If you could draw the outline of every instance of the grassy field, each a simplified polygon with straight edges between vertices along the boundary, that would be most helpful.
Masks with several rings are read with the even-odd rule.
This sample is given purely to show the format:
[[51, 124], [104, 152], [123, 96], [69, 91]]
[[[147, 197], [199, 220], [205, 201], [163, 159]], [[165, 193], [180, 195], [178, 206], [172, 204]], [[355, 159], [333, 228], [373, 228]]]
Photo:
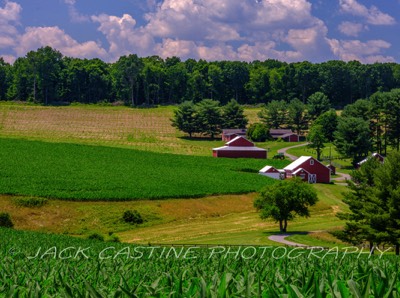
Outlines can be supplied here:
[[[328, 157], [331, 156], [333, 157], [332, 162], [340, 171], [346, 173], [350, 173], [353, 168], [351, 163], [351, 159], [347, 158], [345, 159], [341, 158], [334, 145], [328, 142], [323, 149], [321, 156], [325, 161], [324, 164], [328, 164], [329, 162]], [[316, 157], [317, 155], [315, 149], [309, 148], [306, 146], [302, 147], [294, 148], [288, 150], [287, 152], [296, 156], [311, 156]]]
[[282, 167], [287, 164], [287, 161], [251, 159], [219, 159], [210, 157], [175, 155], [97, 146], [92, 146], [11, 139], [0, 139], [0, 157], [2, 164], [0, 171], [0, 193], [6, 194], [34, 196], [75, 200], [121, 200], [163, 198], [195, 197], [225, 193], [245, 193], [257, 191], [266, 184], [273, 183], [273, 179], [258, 175], [258, 170], [267, 164]]
[[[267, 237], [278, 232], [278, 225], [271, 220], [263, 221], [253, 207], [253, 203], [256, 193], [251, 194], [214, 196], [198, 199], [178, 199], [150, 200], [115, 202], [74, 202], [59, 200], [50, 200], [45, 206], [38, 208], [21, 207], [15, 203], [16, 198], [12, 196], [0, 196], [0, 210], [8, 212], [11, 216], [17, 229], [32, 230], [85, 237], [93, 233], [99, 233], [107, 237], [110, 233], [116, 235], [123, 241], [142, 244], [155, 243], [223, 244], [238, 245], [242, 244], [277, 245], [271, 241]], [[299, 218], [289, 223], [288, 232], [305, 232], [312, 231], [310, 237], [323, 237], [329, 236], [326, 231], [337, 230], [343, 223], [335, 216], [338, 211], [344, 211], [348, 208], [340, 199], [342, 192], [346, 191], [346, 187], [338, 185], [314, 185], [320, 199], [316, 206], [311, 207], [311, 218]], [[146, 221], [143, 225], [135, 226], [125, 223], [122, 219], [122, 213], [127, 210], [138, 210]], [[324, 246], [333, 246], [332, 239], [326, 239]], [[309, 236], [299, 235], [303, 239], [299, 239], [300, 243]]]
[[399, 297], [400, 287], [399, 259], [390, 255], [370, 257], [366, 255], [359, 256], [357, 253], [347, 254], [316, 250], [292, 250], [284, 248], [270, 248], [250, 246], [234, 247], [166, 247], [132, 246], [125, 244], [83, 240], [69, 237], [11, 230], [0, 228], [0, 258], [2, 262], [0, 296], [5, 297]]

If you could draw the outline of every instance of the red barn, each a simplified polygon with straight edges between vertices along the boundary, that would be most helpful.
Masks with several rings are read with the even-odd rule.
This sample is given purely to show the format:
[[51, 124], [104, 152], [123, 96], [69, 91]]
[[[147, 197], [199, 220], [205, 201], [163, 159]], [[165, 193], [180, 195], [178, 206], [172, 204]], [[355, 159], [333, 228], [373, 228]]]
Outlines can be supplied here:
[[272, 138], [277, 139], [281, 138], [283, 140], [287, 142], [299, 142], [299, 135], [295, 133], [290, 129], [270, 129], [270, 134]]
[[232, 141], [227, 142], [225, 146], [217, 148], [213, 148], [213, 156], [216, 157], [239, 158], [252, 158], [267, 159], [267, 152], [265, 149], [256, 147], [252, 142], [241, 136], [236, 136]]
[[245, 137], [246, 135], [247, 130], [245, 129], [223, 129], [222, 132], [222, 141], [230, 141], [234, 139], [234, 138], [238, 136], [242, 136]]
[[[289, 178], [296, 176], [304, 177], [309, 183], [330, 183], [331, 170], [320, 162], [314, 158], [310, 156], [302, 156], [284, 168], [286, 173], [286, 177]], [[299, 171], [301, 169], [304, 171]]]

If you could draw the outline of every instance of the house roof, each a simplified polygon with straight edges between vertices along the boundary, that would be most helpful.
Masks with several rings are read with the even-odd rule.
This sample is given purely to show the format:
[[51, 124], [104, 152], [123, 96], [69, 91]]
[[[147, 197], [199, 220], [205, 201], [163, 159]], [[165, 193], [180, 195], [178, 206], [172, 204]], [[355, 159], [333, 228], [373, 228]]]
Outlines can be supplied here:
[[251, 147], [237, 146], [224, 146], [222, 147], [214, 148], [211, 150], [216, 151], [266, 151], [265, 149], [256, 147], [255, 146]]
[[268, 165], [266, 166], [259, 171], [259, 173], [266, 173], [273, 169], [275, 169], [276, 172], [277, 170], [272, 166], [268, 166]]

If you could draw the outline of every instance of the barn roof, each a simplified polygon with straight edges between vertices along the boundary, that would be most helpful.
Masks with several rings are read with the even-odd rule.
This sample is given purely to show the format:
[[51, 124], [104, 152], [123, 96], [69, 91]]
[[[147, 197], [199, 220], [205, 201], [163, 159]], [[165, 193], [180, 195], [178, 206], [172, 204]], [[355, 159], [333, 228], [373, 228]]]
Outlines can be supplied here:
[[266, 173], [273, 169], [275, 169], [277, 171], [273, 166], [268, 166], [268, 165], [266, 166], [260, 170], [258, 171], [261, 173]]
[[294, 132], [290, 129], [270, 129], [270, 134], [273, 135], [282, 135], [292, 133]]
[[383, 161], [384, 159], [384, 157], [378, 153], [373, 153], [372, 155], [364, 159], [357, 163], [358, 166], [360, 166], [364, 163], [368, 161], [369, 158], [374, 157], [378, 159]]
[[287, 133], [280, 136], [278, 137], [282, 138], [291, 137], [289, 136], [296, 135], [297, 137], [297, 134], [293, 132], [289, 133]]
[[222, 147], [214, 148], [211, 150], [216, 151], [266, 151], [265, 149], [256, 147], [255, 146], [251, 147], [237, 146], [224, 146]]
[[316, 162], [317, 162], [323, 166], [328, 170], [330, 171], [330, 169], [326, 166], [324, 165], [316, 159], [311, 156], [302, 156], [284, 168], [284, 170], [287, 170], [292, 171], [299, 167], [300, 166], [307, 161], [311, 159], [312, 159]]
[[284, 168], [284, 170], [289, 170], [291, 171], [302, 165], [305, 162], [314, 157], [310, 156], [302, 156]]
[[[230, 141], [225, 144], [228, 146], [233, 146], [240, 147], [244, 147], [246, 146], [250, 147], [254, 147], [255, 146], [254, 143], [253, 143], [247, 139], [241, 136], [238, 136], [236, 137]], [[242, 145], [245, 144], [247, 144], [244, 146]], [[240, 144], [243, 146], [240, 146], [239, 144]], [[237, 146], [236, 143], [238, 144], [238, 145]]]
[[247, 129], [223, 129], [222, 132], [224, 135], [227, 134], [243, 133], [245, 134], [247, 131]]
[[296, 175], [298, 172], [303, 171], [309, 174], [310, 174], [308, 171], [302, 168], [297, 169], [294, 173], [293, 171], [293, 175]]

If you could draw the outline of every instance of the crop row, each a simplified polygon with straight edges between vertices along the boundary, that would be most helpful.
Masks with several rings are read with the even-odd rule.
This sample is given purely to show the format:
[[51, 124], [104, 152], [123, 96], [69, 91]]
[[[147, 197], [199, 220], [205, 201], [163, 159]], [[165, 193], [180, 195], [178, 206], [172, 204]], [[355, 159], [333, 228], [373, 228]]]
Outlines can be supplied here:
[[[0, 193], [7, 194], [24, 195], [76, 200], [126, 200], [146, 198], [163, 198], [196, 197], [208, 195], [228, 193], [243, 193], [257, 191], [263, 186], [274, 181], [260, 175], [256, 172], [265, 165], [266, 160], [226, 159], [218, 159], [210, 157], [189, 156], [153, 153], [142, 151], [125, 149], [60, 143], [52, 143], [0, 138], [0, 159], [2, 163], [0, 170]], [[284, 161], [269, 161], [278, 166], [284, 165]]]
[[104, 243], [60, 236], [0, 229], [1, 240], [0, 255], [2, 262], [0, 296], [13, 297], [141, 297], [145, 296], [158, 297], [399, 297], [400, 286], [399, 259], [389, 255], [371, 257], [357, 254], [343, 256], [299, 254], [294, 258], [282, 253], [287, 248], [282, 248], [279, 256], [274, 248], [265, 248], [261, 253], [253, 254], [249, 248], [246, 253], [234, 254], [239, 248], [232, 248], [229, 254], [227, 248], [215, 247], [194, 249], [188, 254], [189, 248], [185, 248], [186, 254], [182, 253], [180, 248], [140, 247], [119, 243]]

